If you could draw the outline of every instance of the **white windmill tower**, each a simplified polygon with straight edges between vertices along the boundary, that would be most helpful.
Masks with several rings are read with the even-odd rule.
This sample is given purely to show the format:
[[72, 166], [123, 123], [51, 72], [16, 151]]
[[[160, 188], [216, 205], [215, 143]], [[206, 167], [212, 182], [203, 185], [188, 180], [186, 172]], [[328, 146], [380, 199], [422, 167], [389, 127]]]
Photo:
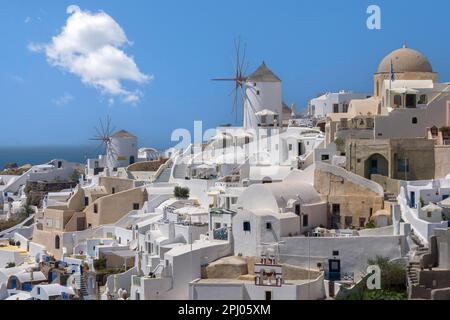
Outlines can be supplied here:
[[[235, 88], [233, 89], [234, 97], [233, 111], [237, 114], [239, 94], [242, 98], [243, 104], [243, 125], [244, 129], [256, 129], [261, 126], [265, 126], [268, 119], [267, 124], [280, 124], [282, 113], [282, 82], [267, 66], [264, 62], [254, 73], [249, 76], [244, 75], [248, 66], [245, 61], [246, 49], [245, 45], [242, 57], [241, 55], [240, 40], [235, 41], [236, 61], [235, 76], [231, 78], [223, 78], [213, 79], [213, 81], [231, 81], [235, 82]], [[244, 69], [244, 64], [247, 67]]]
[[111, 171], [121, 167], [126, 167], [136, 162], [138, 158], [138, 144], [137, 137], [126, 131], [122, 130], [114, 133], [115, 129], [111, 127], [111, 120], [109, 116], [105, 121], [100, 119], [100, 125], [95, 128], [97, 135], [90, 140], [96, 141], [100, 141], [99, 148], [105, 149], [106, 159], [106, 167]]

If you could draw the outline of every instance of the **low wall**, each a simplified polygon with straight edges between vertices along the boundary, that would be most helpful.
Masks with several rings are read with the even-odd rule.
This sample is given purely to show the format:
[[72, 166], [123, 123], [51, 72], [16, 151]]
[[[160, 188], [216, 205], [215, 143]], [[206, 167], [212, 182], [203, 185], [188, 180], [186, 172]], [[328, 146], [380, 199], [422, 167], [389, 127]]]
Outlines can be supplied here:
[[280, 287], [268, 287], [258, 286], [251, 282], [242, 282], [238, 281], [222, 282], [218, 281], [209, 283], [195, 281], [189, 284], [189, 299], [194, 300], [265, 300], [265, 291], [272, 291], [272, 300], [318, 300], [326, 298], [326, 293], [324, 283], [324, 277], [322, 273], [319, 277], [307, 283], [296, 284], [288, 283]]
[[281, 262], [308, 268], [317, 269], [317, 263], [327, 264], [329, 259], [333, 258], [333, 251], [338, 251], [339, 255], [337, 256], [341, 261], [341, 273], [354, 273], [356, 280], [361, 273], [365, 272], [368, 264], [368, 260], [377, 256], [381, 256], [391, 259], [399, 258], [405, 255], [409, 250], [405, 236], [360, 236], [358, 237], [318, 238], [294, 237], [281, 239], [286, 243], [280, 246], [280, 254]]
[[372, 181], [376, 182], [377, 183], [382, 186], [384, 191], [387, 193], [394, 194], [392, 195], [398, 196], [400, 193], [401, 181], [399, 180], [392, 179], [388, 177], [375, 174], [371, 176]]
[[117, 281], [118, 289], [125, 289], [130, 295], [131, 289], [131, 285], [132, 277], [133, 275], [137, 275], [138, 273], [137, 267], [134, 267], [123, 273], [115, 275], [112, 275], [108, 276], [106, 283], [106, 287], [108, 288], [110, 292], [114, 292], [114, 276], [118, 277], [117, 278]]

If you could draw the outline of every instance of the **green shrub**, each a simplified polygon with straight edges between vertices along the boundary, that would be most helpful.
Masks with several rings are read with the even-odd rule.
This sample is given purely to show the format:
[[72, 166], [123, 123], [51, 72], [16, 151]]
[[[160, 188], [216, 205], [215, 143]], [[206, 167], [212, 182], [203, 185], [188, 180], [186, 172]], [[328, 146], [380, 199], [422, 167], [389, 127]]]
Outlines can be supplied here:
[[74, 170], [70, 177], [71, 181], [76, 182], [78, 182], [81, 176], [79, 172], [77, 171], [79, 170]]
[[370, 220], [366, 225], [365, 228], [370, 229], [374, 229], [376, 228], [376, 224], [374, 220]]
[[103, 270], [107, 269], [106, 268], [107, 263], [106, 259], [102, 258], [95, 260], [94, 261], [94, 267], [96, 271]]
[[174, 196], [178, 199], [188, 199], [190, 196], [190, 192], [189, 188], [185, 188], [177, 186], [174, 190]]
[[335, 146], [341, 147], [345, 145], [345, 140], [341, 137], [337, 137], [334, 142], [337, 145]]

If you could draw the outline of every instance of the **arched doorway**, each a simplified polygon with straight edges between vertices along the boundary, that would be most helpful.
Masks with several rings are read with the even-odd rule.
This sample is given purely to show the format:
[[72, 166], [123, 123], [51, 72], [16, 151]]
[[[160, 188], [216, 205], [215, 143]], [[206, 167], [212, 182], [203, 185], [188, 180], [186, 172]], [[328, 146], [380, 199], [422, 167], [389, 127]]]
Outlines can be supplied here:
[[270, 184], [272, 183], [272, 179], [269, 177], [264, 177], [262, 181], [262, 184]]
[[384, 176], [388, 176], [388, 161], [385, 157], [380, 154], [374, 154], [368, 158], [365, 163], [365, 176], [367, 179], [371, 179], [371, 175], [376, 174]]
[[130, 164], [131, 165], [135, 163], [135, 157], [134, 156], [130, 156], [129, 162]]
[[55, 238], [55, 249], [60, 249], [60, 238], [58, 234]]

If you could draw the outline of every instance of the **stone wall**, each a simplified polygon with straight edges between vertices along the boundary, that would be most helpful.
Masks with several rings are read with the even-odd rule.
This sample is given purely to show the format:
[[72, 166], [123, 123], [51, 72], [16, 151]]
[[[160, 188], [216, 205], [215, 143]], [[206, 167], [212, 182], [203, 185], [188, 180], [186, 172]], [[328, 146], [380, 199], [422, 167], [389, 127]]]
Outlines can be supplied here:
[[443, 179], [448, 175], [450, 174], [450, 146], [435, 146], [435, 179]]
[[160, 166], [164, 164], [169, 159], [164, 159], [160, 159], [155, 161], [152, 161], [138, 162], [131, 165], [127, 168], [127, 171], [132, 172], [154, 172], [158, 170]]
[[[363, 177], [370, 178], [372, 174], [381, 174], [394, 179], [407, 180], [427, 180], [435, 178], [435, 150], [434, 141], [422, 138], [412, 138], [410, 139], [391, 139], [363, 140], [351, 139], [346, 142], [347, 170]], [[409, 159], [409, 172], [405, 172], [399, 166], [398, 159]], [[377, 157], [379, 168], [378, 172], [371, 172], [371, 160], [375, 156]], [[382, 169], [387, 172], [382, 173]], [[381, 164], [384, 160], [385, 164]]]
[[377, 183], [383, 187], [384, 192], [392, 194], [395, 196], [397, 196], [400, 194], [401, 180], [398, 180], [392, 179], [388, 177], [380, 175], [371, 175], [371, 180]]
[[369, 189], [374, 182], [370, 181], [366, 181], [367, 186], [363, 183], [357, 183], [345, 177], [322, 170], [318, 167], [315, 172], [314, 185], [315, 189], [320, 193], [329, 204], [328, 213], [328, 227], [331, 227], [333, 205], [340, 205], [340, 222], [342, 227], [346, 227], [345, 222], [345, 217], [352, 217], [352, 226], [356, 227], [360, 227], [360, 219], [364, 219], [364, 224], [368, 223], [372, 215], [378, 211], [384, 209], [384, 199], [381, 188], [376, 192], [373, 191], [374, 187]]
[[55, 192], [59, 192], [66, 189], [71, 189], [77, 186], [78, 182], [49, 182], [33, 181], [29, 181], [25, 189], [27, 191], [29, 191], [27, 197], [30, 199], [34, 199], [33, 202], [34, 205], [41, 204], [43, 199], [48, 193]]

